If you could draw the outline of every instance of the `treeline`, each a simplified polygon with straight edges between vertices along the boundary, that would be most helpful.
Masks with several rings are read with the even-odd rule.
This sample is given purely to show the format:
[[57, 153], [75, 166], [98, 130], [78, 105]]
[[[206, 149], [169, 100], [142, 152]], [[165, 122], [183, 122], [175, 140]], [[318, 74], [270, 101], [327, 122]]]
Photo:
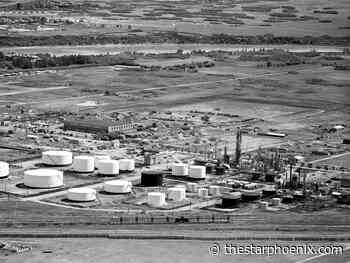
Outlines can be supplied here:
[[55, 67], [75, 65], [97, 64], [100, 65], [124, 65], [131, 66], [135, 65], [133, 61], [135, 60], [124, 56], [116, 55], [75, 55], [55, 56], [48, 54], [40, 54], [33, 56], [6, 56], [0, 52], [0, 68], [7, 69], [13, 69], [18, 68], [23, 69], [38, 68]]
[[305, 57], [304, 53], [301, 54], [288, 52], [283, 50], [266, 50], [268, 51], [254, 52], [247, 52], [240, 55], [238, 59], [242, 61], [249, 61], [264, 62], [269, 63], [266, 65], [268, 65], [274, 62], [282, 63], [286, 65], [296, 65], [300, 64], [305, 63], [305, 62], [307, 55]]
[[343, 45], [345, 46], [350, 44], [350, 36], [334, 37], [326, 35], [322, 36], [307, 36], [301, 37], [275, 36], [271, 34], [252, 36], [245, 36], [222, 34], [205, 35], [193, 34], [186, 34], [168, 31], [170, 32], [151, 33], [146, 35], [131, 34], [122, 36], [114, 35], [66, 35], [44, 36], [0, 36], [0, 46], [26, 46], [59, 45], [82, 45], [105, 44], [131, 44], [154, 43], [168, 43], [189, 44], [193, 43], [214, 44], [291, 44], [314, 45]]

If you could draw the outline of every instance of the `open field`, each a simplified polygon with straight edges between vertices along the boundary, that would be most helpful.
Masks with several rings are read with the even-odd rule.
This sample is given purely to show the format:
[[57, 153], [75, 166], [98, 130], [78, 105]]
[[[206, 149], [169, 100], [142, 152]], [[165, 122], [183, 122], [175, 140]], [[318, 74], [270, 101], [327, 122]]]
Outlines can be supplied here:
[[[53, 9], [49, 5], [42, 14], [40, 8], [36, 14], [40, 16], [61, 18], [59, 23], [46, 23], [38, 30], [35, 23], [25, 26], [4, 28], [3, 33], [8, 32], [12, 34], [31, 35], [58, 34], [62, 35], [93, 34], [98, 32], [106, 34], [122, 34], [126, 32], [133, 33], [131, 29], [137, 29], [136, 34], [141, 30], [145, 32], [155, 30], [165, 31], [174, 30], [179, 32], [209, 34], [220, 33], [243, 35], [251, 35], [271, 33], [276, 35], [299, 36], [311, 35], [316, 36], [324, 35], [343, 36], [349, 34], [348, 17], [350, 7], [347, 0], [338, 0], [330, 2], [325, 0], [320, 1], [284, 0], [265, 1], [255, 0], [247, 2], [237, 1], [224, 1], [213, 3], [207, 3], [199, 1], [161, 1], [155, 0], [135, 1], [131, 4], [127, 1], [118, 1], [102, 0], [92, 3], [73, 0], [67, 1], [68, 5]], [[6, 12], [2, 13], [8, 17], [18, 16], [25, 17], [29, 15], [25, 10], [20, 10], [15, 12]], [[67, 18], [79, 22], [69, 23], [65, 22]], [[7, 5], [3, 3], [0, 7]]]
[[350, 168], [350, 153], [348, 153], [341, 156], [333, 158], [332, 157], [326, 158], [325, 158], [326, 160], [315, 162], [319, 165], [325, 165], [334, 166], [345, 167]]
[[[240, 262], [244, 263], [259, 262], [298, 262], [313, 256], [308, 255], [276, 255], [272, 256], [262, 255], [223, 255], [213, 256], [209, 254], [208, 249], [213, 243], [213, 241], [189, 241], [167, 240], [119, 240], [97, 239], [25, 239], [20, 241], [33, 247], [32, 251], [17, 255], [0, 256], [4, 263], [19, 263], [24, 262], [28, 263], [47, 262], [80, 262], [92, 263], [93, 262], [118, 262], [122, 261], [127, 262], [196, 262], [200, 259], [201, 262]], [[281, 246], [302, 245], [311, 245], [317, 247], [325, 244], [304, 242], [285, 242], [263, 241], [253, 242], [254, 245], [259, 246], [267, 245], [274, 246], [277, 244]], [[337, 255], [327, 256], [308, 261], [309, 262], [326, 262], [331, 263], [336, 262], [340, 263], [345, 262], [350, 258], [348, 251], [344, 251], [342, 256]], [[230, 244], [234, 245], [250, 246], [252, 243], [245, 241], [222, 241], [219, 245]]]
[[[107, 113], [132, 111], [140, 113], [147, 111], [184, 111], [198, 110], [205, 113], [217, 111], [237, 115], [232, 124], [245, 122], [250, 119], [251, 124], [266, 130], [276, 129], [289, 135], [285, 139], [257, 136], [244, 136], [242, 146], [244, 151], [270, 146], [276, 146], [289, 141], [312, 140], [317, 136], [315, 127], [322, 125], [328, 126], [348, 123], [349, 95], [350, 78], [347, 70], [336, 70], [328, 64], [324, 54], [312, 57], [309, 62], [295, 65], [283, 65], [281, 61], [273, 62], [279, 66], [267, 67], [260, 61], [256, 61], [256, 58], [245, 60], [238, 54], [221, 56], [213, 54], [214, 66], [200, 68], [196, 71], [172, 70], [145, 71], [136, 69], [117, 69], [112, 66], [99, 66], [64, 68], [35, 75], [21, 75], [5, 77], [6, 89], [1, 93], [0, 110], [5, 111], [9, 102], [18, 107], [30, 107], [39, 111], [49, 111], [93, 112], [102, 111]], [[207, 136], [221, 136], [228, 146], [229, 153], [235, 140], [231, 130], [224, 134], [221, 129], [227, 124], [216, 129], [200, 129]], [[174, 59], [163, 58], [162, 63], [174, 63]], [[189, 61], [177, 58], [176, 63]], [[347, 63], [348, 57], [344, 56], [342, 61]], [[63, 86], [57, 88], [57, 83]]]

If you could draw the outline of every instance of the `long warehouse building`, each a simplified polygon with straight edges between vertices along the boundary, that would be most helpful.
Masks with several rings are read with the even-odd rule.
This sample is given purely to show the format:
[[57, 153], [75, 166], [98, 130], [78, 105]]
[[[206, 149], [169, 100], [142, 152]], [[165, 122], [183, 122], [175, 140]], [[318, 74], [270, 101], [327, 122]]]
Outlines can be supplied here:
[[64, 121], [64, 129], [67, 130], [92, 133], [105, 133], [109, 134], [119, 132], [123, 132], [131, 130], [134, 128], [134, 123], [131, 119], [127, 119], [119, 121], [115, 121], [95, 119], [67, 119], [65, 120]]

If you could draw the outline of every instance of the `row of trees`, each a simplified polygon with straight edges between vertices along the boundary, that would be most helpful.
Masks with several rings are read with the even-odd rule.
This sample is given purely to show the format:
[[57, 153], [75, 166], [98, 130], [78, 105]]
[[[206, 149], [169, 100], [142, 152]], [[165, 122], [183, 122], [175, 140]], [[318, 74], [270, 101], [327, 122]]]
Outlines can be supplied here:
[[334, 37], [325, 35], [321, 36], [287, 37], [289, 36], [274, 36], [273, 34], [269, 34], [254, 36], [244, 36], [224, 34], [205, 35], [193, 34], [184, 34], [168, 31], [170, 32], [165, 32], [151, 33], [144, 35], [131, 34], [127, 35], [66, 35], [44, 36], [0, 36], [0, 46], [29, 46], [52, 45], [80, 45], [103, 44], [130, 44], [153, 43], [199, 43], [222, 44], [305, 44], [310, 45], [314, 44], [341, 45], [347, 46], [350, 42], [350, 36]]
[[33, 56], [6, 56], [0, 52], [0, 67], [4, 68], [5, 67], [12, 69], [13, 68], [19, 68], [24, 69], [37, 68], [56, 67], [60, 66], [81, 65], [91, 64], [108, 65], [114, 65], [118, 64], [125, 65], [135, 65], [133, 62], [133, 58], [128, 58], [124, 56], [110, 55], [73, 55], [57, 56], [53, 56], [49, 54], [41, 54]]

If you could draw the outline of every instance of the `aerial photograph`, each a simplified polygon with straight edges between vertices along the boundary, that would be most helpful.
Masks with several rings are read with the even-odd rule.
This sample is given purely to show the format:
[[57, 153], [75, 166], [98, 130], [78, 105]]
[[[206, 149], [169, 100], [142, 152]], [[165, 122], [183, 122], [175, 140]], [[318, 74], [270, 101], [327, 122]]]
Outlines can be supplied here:
[[350, 0], [0, 0], [0, 263], [197, 263], [225, 262], [238, 263], [350, 263]]

